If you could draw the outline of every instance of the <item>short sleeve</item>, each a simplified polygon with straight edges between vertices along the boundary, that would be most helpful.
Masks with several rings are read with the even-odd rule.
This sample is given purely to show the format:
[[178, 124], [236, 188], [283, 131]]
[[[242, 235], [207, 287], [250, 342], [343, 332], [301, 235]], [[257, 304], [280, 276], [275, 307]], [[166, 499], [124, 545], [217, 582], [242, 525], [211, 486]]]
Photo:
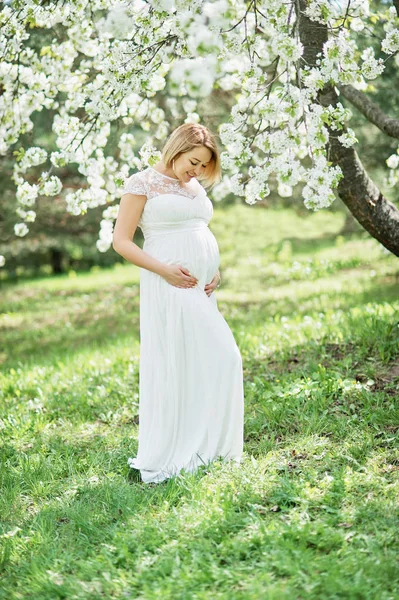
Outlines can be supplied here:
[[125, 184], [121, 192], [121, 196], [128, 193], [132, 194], [141, 195], [147, 195], [147, 187], [142, 173], [135, 173], [125, 180]]

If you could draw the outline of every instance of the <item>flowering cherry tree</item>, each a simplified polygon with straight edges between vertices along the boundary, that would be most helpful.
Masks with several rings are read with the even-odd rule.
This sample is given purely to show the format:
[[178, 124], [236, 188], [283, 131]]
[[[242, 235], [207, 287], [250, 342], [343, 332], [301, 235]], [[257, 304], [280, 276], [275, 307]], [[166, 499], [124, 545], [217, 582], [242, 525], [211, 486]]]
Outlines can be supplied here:
[[[357, 220], [389, 250], [399, 256], [399, 210], [382, 195], [365, 170], [355, 150], [356, 134], [350, 127], [351, 111], [342, 104], [342, 96], [385, 133], [399, 139], [399, 121], [386, 115], [369, 97], [369, 82], [383, 76], [388, 59], [399, 65], [399, 0], [373, 13], [367, 0], [213, 0], [130, 0], [76, 0], [70, 1], [10, 0], [0, 13], [0, 86], [0, 155], [12, 154], [15, 158], [13, 177], [16, 187], [16, 236], [26, 236], [37, 215], [39, 197], [64, 194], [67, 211], [78, 216], [93, 207], [104, 206], [97, 245], [102, 253], [110, 249], [121, 184], [133, 168], [139, 170], [161, 158], [159, 149], [172, 129], [171, 121], [183, 113], [186, 121], [200, 121], [205, 99], [220, 91], [234, 99], [228, 120], [217, 127], [222, 146], [223, 179], [213, 190], [218, 199], [233, 191], [251, 205], [269, 195], [271, 185], [283, 196], [290, 196], [297, 185], [306, 207], [315, 211], [331, 204], [337, 192]], [[27, 132], [35, 140], [33, 113], [44, 110], [50, 111], [54, 147], [49, 150], [37, 143], [26, 148], [20, 141]], [[76, 191], [65, 190], [56, 170], [74, 162], [87, 183]], [[360, 51], [354, 39], [365, 29], [372, 32], [377, 23], [384, 34], [377, 44]], [[387, 185], [394, 187], [399, 178], [399, 152], [387, 157]], [[138, 148], [131, 126], [145, 131], [145, 143]], [[117, 141], [118, 153], [107, 151], [110, 136]], [[30, 173], [39, 166], [41, 173], [33, 183]]]

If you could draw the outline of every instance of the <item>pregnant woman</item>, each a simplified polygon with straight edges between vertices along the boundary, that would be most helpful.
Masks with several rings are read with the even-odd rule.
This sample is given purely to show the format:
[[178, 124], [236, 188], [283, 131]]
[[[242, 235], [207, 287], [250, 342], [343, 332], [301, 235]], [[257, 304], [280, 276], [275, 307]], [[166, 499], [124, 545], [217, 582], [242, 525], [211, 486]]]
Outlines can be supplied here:
[[[214, 290], [220, 283], [219, 267], [220, 259], [217, 241], [208, 226], [213, 214], [213, 206], [200, 181], [207, 187], [218, 181], [220, 174], [220, 160], [215, 138], [205, 126], [190, 123], [182, 125], [173, 131], [163, 149], [161, 162], [129, 177], [123, 190], [113, 236], [113, 249], [140, 269], [140, 361], [139, 384], [139, 443], [137, 457], [127, 459], [130, 467], [140, 470], [142, 482], [160, 482], [178, 474], [183, 469], [193, 472], [202, 464], [208, 464], [219, 457], [240, 463], [243, 449], [243, 417], [244, 403], [242, 357], [228, 324], [219, 311]], [[131, 241], [138, 225], [144, 236], [143, 250]]]

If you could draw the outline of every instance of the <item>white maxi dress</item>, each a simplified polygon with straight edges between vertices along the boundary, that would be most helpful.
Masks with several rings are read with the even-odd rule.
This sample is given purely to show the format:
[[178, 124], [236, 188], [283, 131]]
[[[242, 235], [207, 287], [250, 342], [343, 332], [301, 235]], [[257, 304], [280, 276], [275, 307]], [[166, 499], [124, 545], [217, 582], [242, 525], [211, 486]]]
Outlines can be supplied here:
[[213, 214], [213, 205], [199, 181], [195, 178], [183, 185], [177, 180], [148, 167], [128, 178], [122, 193], [145, 195], [147, 199], [138, 225], [143, 231], [145, 252], [165, 264], [178, 264], [188, 269], [190, 273], [198, 278], [198, 284], [191, 288], [179, 288], [170, 284], [162, 276], [140, 267], [140, 359], [139, 382], [139, 439], [137, 457], [128, 459], [128, 466], [140, 470], [142, 482], [160, 482], [178, 474], [183, 469], [193, 473], [201, 464], [208, 464], [219, 457], [240, 463], [243, 450], [244, 396], [242, 358], [231, 330], [218, 308], [215, 293], [208, 296], [203, 288], [214, 278], [220, 263], [218, 243], [208, 226]]

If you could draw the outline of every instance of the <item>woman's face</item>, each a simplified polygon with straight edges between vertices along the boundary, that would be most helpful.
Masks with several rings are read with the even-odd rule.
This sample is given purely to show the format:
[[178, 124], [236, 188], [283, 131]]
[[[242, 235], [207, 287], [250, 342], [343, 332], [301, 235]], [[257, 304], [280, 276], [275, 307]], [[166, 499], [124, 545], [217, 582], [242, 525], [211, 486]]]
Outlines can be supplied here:
[[206, 167], [209, 163], [212, 157], [212, 154], [210, 150], [204, 146], [200, 146], [180, 155], [174, 162], [174, 173], [182, 182], [186, 183], [190, 181], [193, 177], [197, 178], [202, 175]]

